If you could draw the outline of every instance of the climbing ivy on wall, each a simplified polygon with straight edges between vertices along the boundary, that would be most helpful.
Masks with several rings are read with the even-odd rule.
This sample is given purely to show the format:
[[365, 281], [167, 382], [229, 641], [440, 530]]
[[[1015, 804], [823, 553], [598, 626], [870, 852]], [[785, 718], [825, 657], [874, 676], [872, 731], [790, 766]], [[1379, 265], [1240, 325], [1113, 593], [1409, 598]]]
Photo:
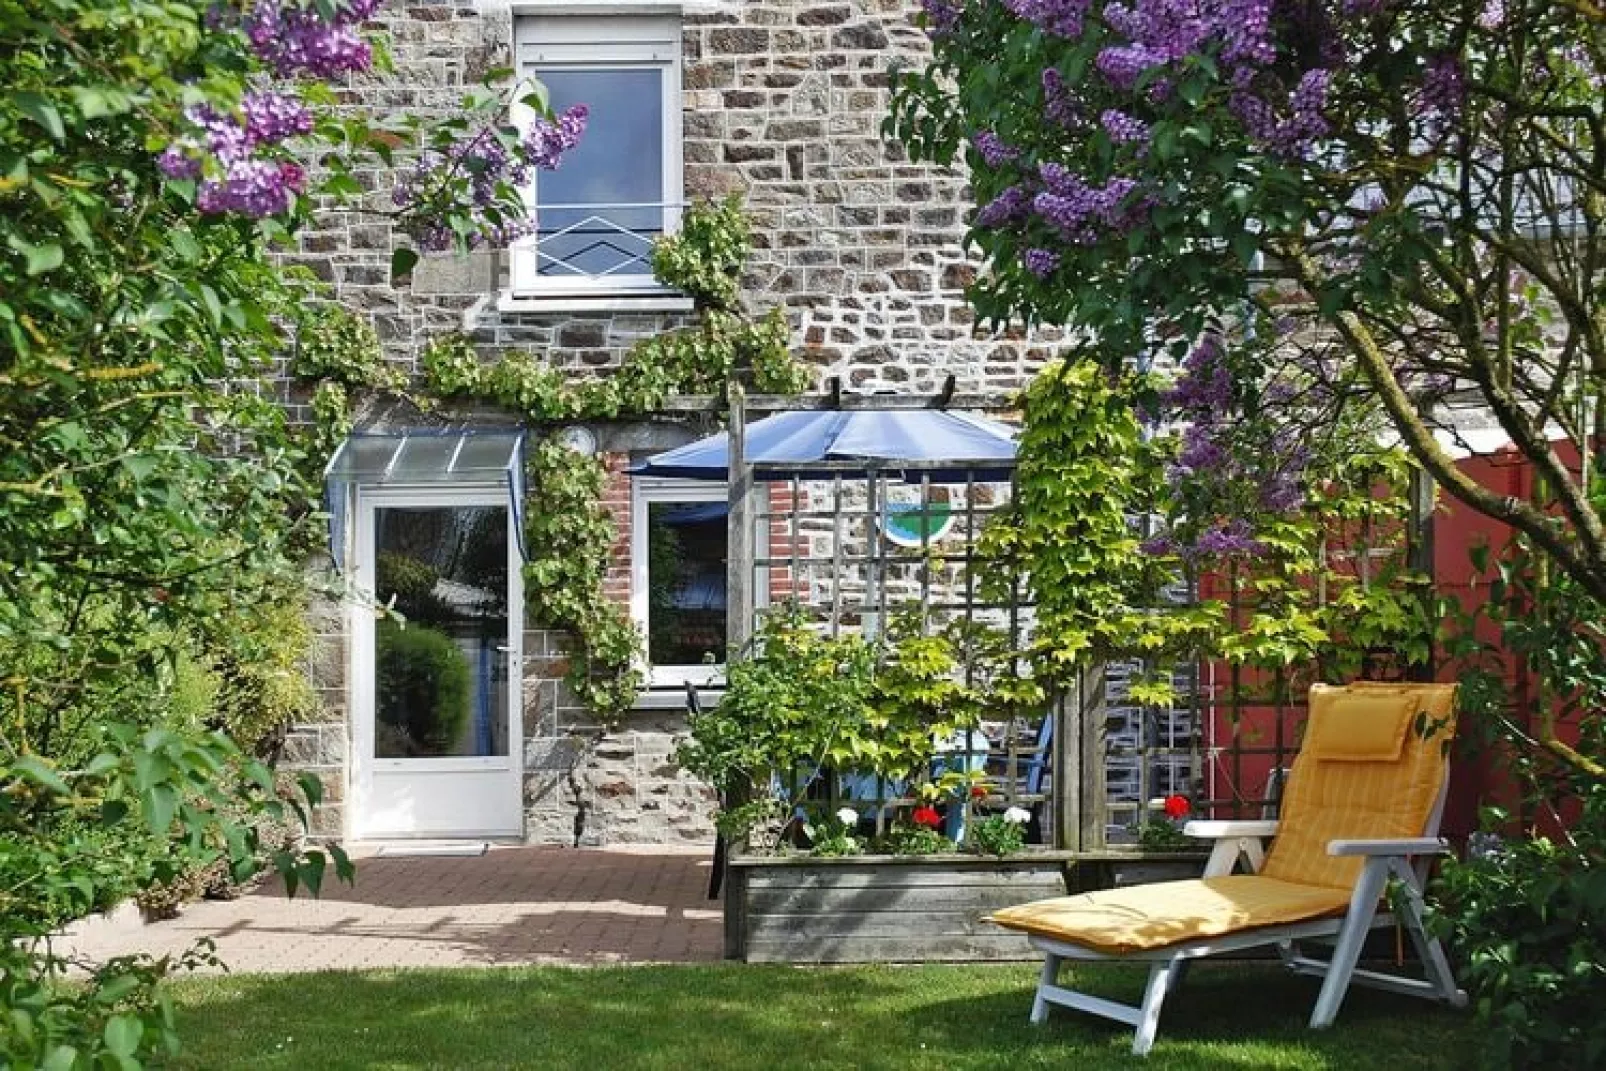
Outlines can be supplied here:
[[[424, 389], [412, 399], [426, 409], [443, 401], [493, 405], [518, 413], [533, 425], [617, 419], [657, 412], [673, 394], [720, 394], [735, 380], [761, 393], [796, 393], [808, 387], [811, 372], [791, 355], [789, 326], [780, 308], [753, 317], [740, 298], [741, 274], [752, 248], [750, 226], [737, 197], [689, 207], [678, 232], [656, 241], [651, 260], [657, 280], [691, 297], [698, 317], [692, 325], [643, 339], [634, 346], [620, 367], [607, 377], [577, 378], [529, 352], [486, 353], [460, 332], [436, 337], [426, 344], [419, 360]], [[642, 682], [638, 662], [643, 642], [626, 609], [604, 597], [603, 585], [616, 530], [600, 499], [607, 473], [600, 459], [580, 457], [548, 439], [528, 453], [525, 588], [531, 623], [569, 632], [577, 638], [566, 680], [576, 696], [604, 721], [628, 711]], [[291, 373], [316, 385], [312, 399], [319, 455], [326, 457], [351, 429], [351, 398], [360, 390], [402, 391], [406, 378], [386, 366], [371, 327], [333, 305], [306, 323]]]

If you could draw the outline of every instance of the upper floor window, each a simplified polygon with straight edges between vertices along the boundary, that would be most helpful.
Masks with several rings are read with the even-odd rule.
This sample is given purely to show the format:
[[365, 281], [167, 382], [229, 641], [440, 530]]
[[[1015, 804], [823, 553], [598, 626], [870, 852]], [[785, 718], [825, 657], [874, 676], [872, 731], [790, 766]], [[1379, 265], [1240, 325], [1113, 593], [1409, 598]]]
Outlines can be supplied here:
[[520, 19], [515, 34], [520, 76], [537, 80], [547, 89], [554, 111], [584, 103], [590, 112], [586, 135], [555, 172], [542, 172], [527, 195], [538, 229], [515, 244], [512, 251], [512, 283], [516, 295], [582, 297], [662, 291], [650, 269], [652, 239], [678, 226], [682, 196], [681, 99], [681, 27], [676, 16], [555, 16]]

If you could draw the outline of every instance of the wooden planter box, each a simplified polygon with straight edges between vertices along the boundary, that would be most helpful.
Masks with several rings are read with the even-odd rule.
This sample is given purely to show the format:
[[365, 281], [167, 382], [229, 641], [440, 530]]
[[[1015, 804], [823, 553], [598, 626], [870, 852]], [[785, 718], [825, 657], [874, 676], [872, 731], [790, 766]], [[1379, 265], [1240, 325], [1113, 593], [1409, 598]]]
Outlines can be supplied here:
[[1068, 880], [1071, 889], [1079, 892], [1201, 877], [1210, 851], [1186, 850], [1167, 852], [1150, 852], [1113, 849], [1095, 853], [1080, 853], [1075, 858]]
[[1064, 867], [1071, 853], [1045, 852], [1002, 858], [968, 855], [904, 856], [864, 856], [833, 858], [734, 856], [729, 862], [725, 890], [726, 957], [745, 961], [823, 963], [1008, 960], [1038, 959], [1024, 936], [981, 921], [991, 910], [1066, 893]]

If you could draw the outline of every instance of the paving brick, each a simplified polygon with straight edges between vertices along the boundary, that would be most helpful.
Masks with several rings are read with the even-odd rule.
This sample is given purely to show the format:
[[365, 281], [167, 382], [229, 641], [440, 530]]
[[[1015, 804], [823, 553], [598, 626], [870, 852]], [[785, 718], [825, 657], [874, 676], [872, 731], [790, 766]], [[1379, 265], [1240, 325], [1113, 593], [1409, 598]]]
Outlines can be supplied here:
[[371, 857], [359, 859], [356, 884], [327, 884], [320, 899], [288, 898], [277, 880], [235, 901], [193, 903], [176, 919], [154, 924], [96, 922], [72, 929], [61, 946], [66, 955], [100, 960], [137, 951], [174, 955], [205, 936], [215, 940], [221, 960], [235, 973], [282, 973], [318, 970], [535, 963], [587, 964], [713, 960], [722, 954], [722, 925], [719, 904], [704, 899], [710, 864], [708, 852], [507, 846], [478, 857]]

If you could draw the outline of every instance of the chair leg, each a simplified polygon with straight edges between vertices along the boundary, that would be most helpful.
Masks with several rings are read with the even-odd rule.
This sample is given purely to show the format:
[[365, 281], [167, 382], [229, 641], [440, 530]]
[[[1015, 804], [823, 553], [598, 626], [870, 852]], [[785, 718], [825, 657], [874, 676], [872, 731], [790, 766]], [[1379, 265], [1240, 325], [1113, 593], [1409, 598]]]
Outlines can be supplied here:
[[1401, 920], [1410, 936], [1427, 978], [1431, 982], [1440, 998], [1455, 1007], [1465, 1007], [1468, 1001], [1467, 994], [1457, 987], [1452, 969], [1440, 941], [1427, 933], [1422, 914], [1423, 900], [1418, 878], [1413, 874], [1403, 875], [1405, 906]]
[[1152, 965], [1136, 1029], [1132, 1050], [1135, 1055], [1147, 1055], [1156, 1037], [1161, 1009], [1165, 998], [1171, 987], [1173, 975], [1179, 965], [1178, 960], [1174, 958], [1156, 962]]
[[1178, 959], [1173, 961], [1174, 965], [1171, 972], [1168, 984], [1168, 995], [1175, 994], [1180, 988], [1184, 981], [1193, 961], [1186, 959]]
[[1046, 954], [1039, 985], [1029, 1017], [1029, 1022], [1037, 1025], [1047, 1020], [1049, 1004], [1044, 995], [1045, 987], [1051, 987], [1057, 984], [1059, 968], [1063, 957], [1051, 952]]
[[1387, 861], [1381, 858], [1368, 859], [1356, 885], [1322, 986], [1309, 1025], [1313, 1028], [1325, 1028], [1333, 1023], [1345, 995], [1383, 891], [1389, 871]]

